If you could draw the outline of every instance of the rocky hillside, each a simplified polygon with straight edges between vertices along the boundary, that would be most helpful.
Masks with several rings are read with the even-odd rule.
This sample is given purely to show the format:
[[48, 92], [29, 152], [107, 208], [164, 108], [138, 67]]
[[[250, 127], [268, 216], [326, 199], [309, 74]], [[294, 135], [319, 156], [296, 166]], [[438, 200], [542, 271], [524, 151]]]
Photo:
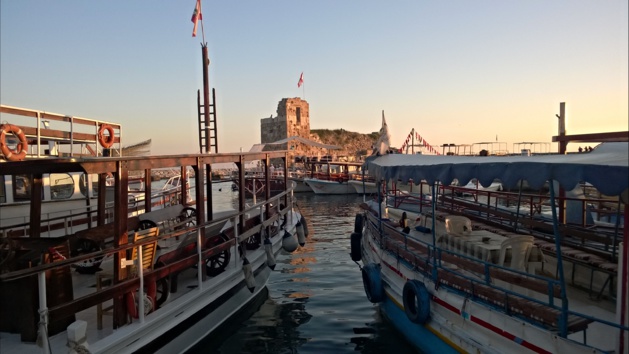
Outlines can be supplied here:
[[311, 139], [325, 144], [342, 146], [343, 150], [337, 150], [333, 153], [340, 156], [352, 156], [357, 157], [371, 154], [372, 149], [378, 138], [378, 132], [374, 132], [369, 134], [363, 134], [349, 131], [342, 129], [333, 130], [323, 129], [314, 129], [310, 131], [311, 133]]

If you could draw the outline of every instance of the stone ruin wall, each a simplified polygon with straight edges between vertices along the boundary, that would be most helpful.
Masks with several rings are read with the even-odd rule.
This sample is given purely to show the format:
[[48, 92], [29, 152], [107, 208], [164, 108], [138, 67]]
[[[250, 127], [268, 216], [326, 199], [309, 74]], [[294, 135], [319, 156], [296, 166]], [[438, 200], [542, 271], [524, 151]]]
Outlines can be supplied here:
[[[308, 102], [299, 98], [284, 98], [278, 104], [276, 117], [265, 118], [261, 119], [261, 143], [263, 144], [272, 142], [294, 136], [298, 136], [310, 140], [319, 141], [318, 137], [310, 134], [309, 106]], [[295, 141], [290, 143], [274, 146], [266, 146], [264, 150], [290, 150], [289, 158], [293, 160], [295, 156], [316, 156], [321, 153], [321, 149], [307, 145]]]

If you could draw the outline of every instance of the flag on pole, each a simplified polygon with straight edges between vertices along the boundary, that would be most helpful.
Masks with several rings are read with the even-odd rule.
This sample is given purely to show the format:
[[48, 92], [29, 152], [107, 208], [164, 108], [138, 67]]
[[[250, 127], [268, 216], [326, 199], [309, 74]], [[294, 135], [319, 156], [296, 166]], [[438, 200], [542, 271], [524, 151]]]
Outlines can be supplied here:
[[192, 15], [191, 21], [193, 22], [194, 26], [192, 34], [192, 37], [196, 37], [197, 28], [199, 19], [200, 20], [202, 20], [201, 5], [201, 0], [196, 0], [196, 3], [194, 11]]
[[301, 84], [302, 86], [304, 81], [303, 76], [303, 72], [302, 72], [299, 79], [298, 84], [298, 88], [301, 87]]

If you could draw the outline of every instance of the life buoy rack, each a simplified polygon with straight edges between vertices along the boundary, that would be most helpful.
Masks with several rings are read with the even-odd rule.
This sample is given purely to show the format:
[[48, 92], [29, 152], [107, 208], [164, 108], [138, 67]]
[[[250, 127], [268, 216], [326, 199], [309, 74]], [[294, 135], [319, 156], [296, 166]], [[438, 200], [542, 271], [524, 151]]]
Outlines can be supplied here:
[[[28, 148], [28, 142], [23, 131], [18, 126], [10, 124], [2, 124], [0, 127], [0, 150], [6, 159], [10, 161], [23, 161], [26, 155]], [[9, 148], [6, 142], [6, 136], [8, 133], [12, 134], [18, 137], [19, 141], [15, 150]]]
[[[108, 124], [102, 124], [100, 125], [98, 133], [98, 140], [100, 144], [103, 148], [110, 148], [114, 143], [115, 138], [114, 134], [114, 130], [112, 126]], [[106, 131], [110, 134], [107, 136], [105, 136], [105, 131]]]
[[384, 289], [381, 280], [380, 265], [371, 263], [362, 268], [362, 275], [365, 292], [369, 301], [373, 303], [378, 303], [384, 301], [385, 297]]
[[430, 295], [424, 284], [422, 282], [415, 280], [408, 280], [404, 286], [403, 291], [403, 299], [404, 311], [411, 322], [419, 324], [423, 324], [427, 322], [430, 316]]

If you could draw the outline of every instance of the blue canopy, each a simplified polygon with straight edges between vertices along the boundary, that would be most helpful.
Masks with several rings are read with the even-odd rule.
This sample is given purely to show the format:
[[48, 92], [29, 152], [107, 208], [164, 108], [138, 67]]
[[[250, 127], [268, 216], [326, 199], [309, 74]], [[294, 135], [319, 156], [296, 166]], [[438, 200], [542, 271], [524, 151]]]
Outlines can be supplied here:
[[437, 180], [444, 184], [451, 184], [455, 178], [464, 185], [475, 177], [483, 187], [489, 185], [498, 178], [506, 188], [517, 188], [519, 180], [526, 180], [532, 188], [541, 188], [546, 181], [555, 180], [566, 190], [571, 190], [580, 182], [590, 183], [603, 194], [611, 196], [619, 195], [629, 189], [629, 143], [624, 142], [602, 143], [590, 152], [564, 155], [506, 156], [444, 156], [391, 154], [369, 158], [366, 162], [369, 173], [378, 179], [407, 181], [411, 178], [417, 185], [422, 179], [433, 185]]

